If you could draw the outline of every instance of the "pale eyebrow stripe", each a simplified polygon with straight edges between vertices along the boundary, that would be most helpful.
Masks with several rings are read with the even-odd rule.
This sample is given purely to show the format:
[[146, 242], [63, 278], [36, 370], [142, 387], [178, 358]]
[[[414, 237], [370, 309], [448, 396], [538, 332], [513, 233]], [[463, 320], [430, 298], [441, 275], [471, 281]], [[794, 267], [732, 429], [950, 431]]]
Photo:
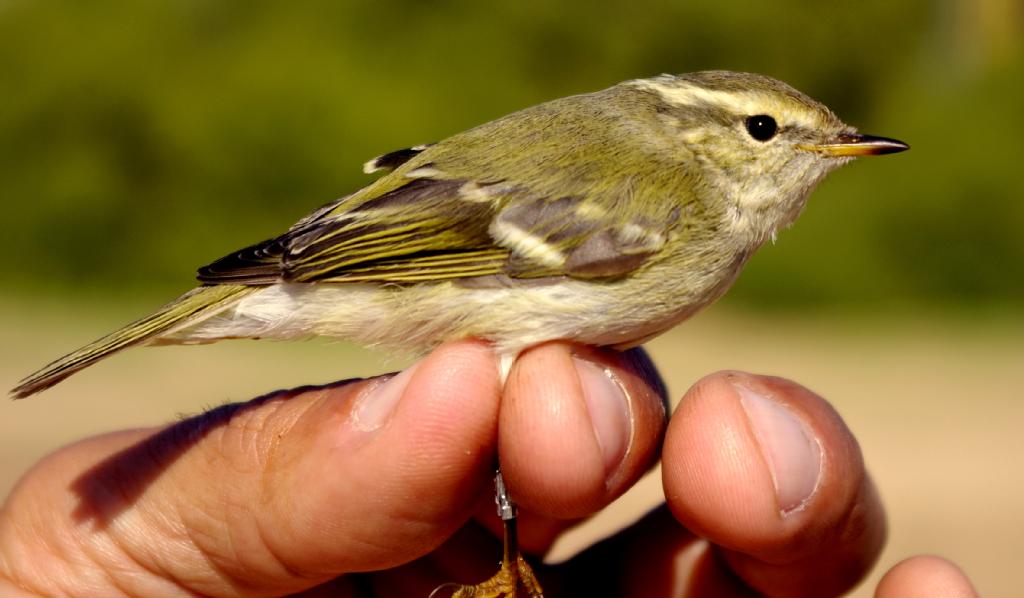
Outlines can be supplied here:
[[815, 130], [821, 126], [812, 115], [804, 111], [794, 111], [777, 99], [761, 92], [711, 90], [688, 82], [676, 82], [669, 85], [650, 80], [637, 80], [630, 83], [635, 87], [656, 92], [662, 99], [671, 104], [679, 106], [689, 106], [710, 105], [724, 108], [739, 116], [752, 116], [758, 114], [767, 114], [780, 118], [784, 113], [786, 124]]

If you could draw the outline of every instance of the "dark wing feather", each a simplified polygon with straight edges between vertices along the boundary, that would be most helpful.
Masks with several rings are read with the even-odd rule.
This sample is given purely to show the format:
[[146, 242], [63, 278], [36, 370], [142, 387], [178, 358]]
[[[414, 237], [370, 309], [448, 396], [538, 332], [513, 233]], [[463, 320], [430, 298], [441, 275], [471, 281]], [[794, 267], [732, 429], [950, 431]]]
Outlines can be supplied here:
[[282, 236], [255, 244], [237, 251], [199, 269], [196, 278], [201, 282], [211, 284], [225, 284], [236, 283], [250, 285], [265, 285], [280, 282], [281, 274], [281, 257], [285, 252]]
[[343, 282], [379, 281], [408, 282], [500, 274], [508, 262], [509, 250], [495, 245], [487, 230], [496, 206], [488, 202], [468, 202], [457, 193], [464, 182], [420, 177], [365, 201], [353, 202], [348, 210], [323, 210], [321, 216], [303, 221], [281, 236], [237, 251], [200, 269], [198, 279], [205, 283], [271, 284], [282, 281], [309, 282], [320, 281]]
[[401, 166], [434, 144], [424, 144], [408, 148], [401, 149], [384, 154], [366, 162], [363, 167], [364, 172], [371, 173], [383, 170], [393, 170]]
[[519, 278], [566, 276], [577, 278], [615, 278], [625, 276], [646, 264], [662, 248], [678, 217], [678, 210], [666, 216], [635, 214], [636, 210], [622, 211], [623, 199], [593, 203], [580, 196], [549, 197], [533, 192], [527, 187], [496, 179], [484, 182], [450, 178], [426, 160], [409, 172], [393, 172], [361, 191], [318, 210], [279, 237], [239, 250], [199, 270], [199, 278], [203, 283], [262, 285], [283, 281], [306, 282], [382, 282], [405, 283], [497, 275]]

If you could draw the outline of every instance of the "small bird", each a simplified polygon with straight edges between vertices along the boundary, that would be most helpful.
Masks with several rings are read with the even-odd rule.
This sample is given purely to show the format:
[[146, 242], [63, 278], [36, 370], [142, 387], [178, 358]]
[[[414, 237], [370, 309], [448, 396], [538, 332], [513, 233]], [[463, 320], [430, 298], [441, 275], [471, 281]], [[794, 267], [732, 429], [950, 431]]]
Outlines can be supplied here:
[[[605, 90], [558, 99], [517, 112], [437, 142], [392, 152], [366, 162], [363, 171], [386, 173], [363, 188], [316, 210], [279, 236], [236, 251], [198, 270], [199, 286], [148, 316], [51, 363], [22, 381], [11, 393], [18, 398], [29, 396], [118, 351], [132, 346], [205, 343], [232, 338], [296, 339], [322, 335], [409, 353], [425, 352], [447, 340], [471, 337], [489, 340], [502, 358], [504, 376], [516, 355], [527, 347], [557, 339], [622, 349], [637, 346], [694, 314], [726, 292], [751, 254], [799, 216], [811, 191], [828, 173], [858, 156], [894, 153], [909, 149], [903, 141], [860, 134], [822, 105], [784, 83], [761, 75], [720, 70], [626, 81]], [[514, 509], [504, 489], [507, 551], [501, 571], [487, 583], [457, 587], [454, 596], [514, 597], [521, 585], [532, 596], [542, 596], [540, 586], [514, 544]]]

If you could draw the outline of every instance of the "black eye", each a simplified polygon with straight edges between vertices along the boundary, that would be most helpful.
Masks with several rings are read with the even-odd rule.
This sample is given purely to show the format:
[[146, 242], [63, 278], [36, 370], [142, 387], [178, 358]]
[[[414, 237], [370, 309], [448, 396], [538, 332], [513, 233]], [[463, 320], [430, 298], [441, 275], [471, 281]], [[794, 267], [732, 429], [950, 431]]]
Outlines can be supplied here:
[[777, 133], [778, 127], [775, 119], [767, 115], [755, 115], [747, 118], [745, 122], [748, 133], [756, 140], [763, 142], [770, 140]]

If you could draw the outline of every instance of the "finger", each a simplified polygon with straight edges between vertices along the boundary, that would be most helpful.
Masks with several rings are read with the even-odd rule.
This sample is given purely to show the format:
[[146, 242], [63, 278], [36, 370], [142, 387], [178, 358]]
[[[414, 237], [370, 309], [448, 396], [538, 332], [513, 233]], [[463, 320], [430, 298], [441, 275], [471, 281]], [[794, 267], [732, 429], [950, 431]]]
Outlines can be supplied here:
[[785, 379], [732, 372], [715, 374], [698, 382], [685, 396], [670, 423], [662, 458], [666, 497], [675, 516], [684, 526], [720, 547], [725, 561], [748, 585], [765, 594], [838, 594], [852, 586], [864, 575], [879, 554], [885, 537], [884, 513], [872, 483], [867, 477], [857, 442], [829, 403], [809, 390]]
[[[66, 552], [84, 553], [98, 565], [97, 578], [122, 575], [115, 583], [137, 584], [129, 594], [170, 596], [172, 587], [200, 594], [281, 594], [309, 587], [340, 573], [384, 568], [421, 556], [439, 544], [468, 518], [490, 479], [495, 445], [499, 388], [492, 350], [480, 343], [464, 342], [444, 346], [401, 375], [331, 387], [279, 394], [246, 404], [228, 406], [161, 431], [127, 433], [90, 440], [56, 454], [31, 473], [12, 496], [4, 515], [23, 521], [58, 521], [51, 536], [76, 538]], [[21, 545], [39, 545], [39, 538], [20, 538]], [[61, 496], [61, 501], [45, 501], [47, 492]]]
[[919, 555], [904, 560], [888, 571], [879, 583], [875, 593], [875, 598], [975, 598], [979, 595], [964, 572], [952, 562], [937, 556]]
[[499, 430], [499, 448], [502, 470], [510, 491], [523, 510], [522, 541], [527, 549], [542, 550], [567, 523], [563, 521], [583, 517], [598, 511], [631, 486], [655, 462], [665, 424], [665, 393], [663, 385], [648, 357], [640, 349], [624, 353], [563, 343], [550, 343], [527, 350], [519, 358], [510, 373], [502, 403]]

